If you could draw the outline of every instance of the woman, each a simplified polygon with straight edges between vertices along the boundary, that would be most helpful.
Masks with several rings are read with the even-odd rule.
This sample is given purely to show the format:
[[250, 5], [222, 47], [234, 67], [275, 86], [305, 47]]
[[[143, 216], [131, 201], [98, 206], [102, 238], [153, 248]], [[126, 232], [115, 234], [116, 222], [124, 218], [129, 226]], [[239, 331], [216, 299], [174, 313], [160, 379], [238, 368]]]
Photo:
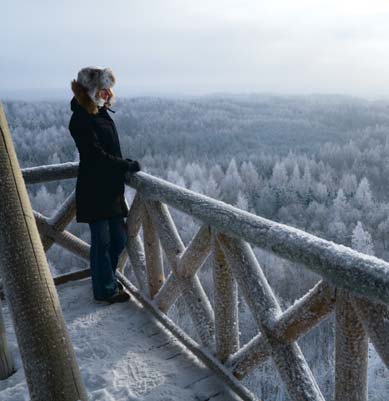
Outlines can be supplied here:
[[73, 113], [70, 120], [69, 129], [79, 152], [80, 158], [76, 188], [76, 222], [84, 222], [89, 224], [91, 235], [90, 262], [93, 291], [95, 300], [111, 303], [128, 301], [129, 296], [117, 282], [115, 276], [115, 272], [119, 256], [125, 245], [127, 238], [124, 219], [127, 215], [128, 209], [124, 195], [124, 177], [126, 172], [136, 172], [140, 170], [139, 162], [128, 159], [123, 159], [116, 127], [114, 122], [108, 113], [114, 97], [112, 87], [115, 83], [115, 78], [111, 69], [96, 67], [85, 67], [78, 72], [77, 80], [71, 81], [71, 86], [74, 96], [71, 101], [71, 109]]

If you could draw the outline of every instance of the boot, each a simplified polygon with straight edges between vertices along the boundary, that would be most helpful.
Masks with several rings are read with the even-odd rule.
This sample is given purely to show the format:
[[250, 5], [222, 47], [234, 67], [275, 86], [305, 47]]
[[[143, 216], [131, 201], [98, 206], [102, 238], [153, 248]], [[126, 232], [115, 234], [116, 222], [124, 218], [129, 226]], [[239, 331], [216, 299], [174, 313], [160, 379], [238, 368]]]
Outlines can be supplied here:
[[110, 304], [129, 301], [130, 297], [128, 293], [127, 293], [123, 290], [118, 290], [116, 293], [111, 296], [107, 298], [101, 299], [95, 299], [97, 303]]

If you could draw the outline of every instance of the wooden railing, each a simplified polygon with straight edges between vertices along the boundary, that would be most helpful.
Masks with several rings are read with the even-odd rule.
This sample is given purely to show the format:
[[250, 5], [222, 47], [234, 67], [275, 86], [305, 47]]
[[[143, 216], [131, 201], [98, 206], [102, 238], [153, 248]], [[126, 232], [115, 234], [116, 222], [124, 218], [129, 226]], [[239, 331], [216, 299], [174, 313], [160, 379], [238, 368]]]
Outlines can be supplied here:
[[[389, 263], [314, 236], [300, 230], [265, 219], [232, 206], [178, 186], [143, 172], [126, 176], [126, 184], [137, 191], [127, 217], [128, 243], [119, 260], [117, 276], [130, 293], [139, 301], [192, 352], [219, 375], [242, 400], [257, 399], [236, 379], [241, 379], [268, 358], [272, 358], [292, 401], [318, 401], [324, 398], [297, 342], [300, 337], [334, 312], [336, 316], [335, 401], [367, 401], [367, 365], [368, 337], [372, 342], [383, 361], [389, 368]], [[252, 250], [252, 245], [268, 250], [281, 257], [299, 263], [323, 277], [310, 291], [286, 310], [282, 310]], [[89, 245], [65, 230], [75, 215], [75, 197], [73, 192], [51, 219], [35, 212], [36, 221], [46, 250], [55, 242], [83, 259], [89, 259]], [[35, 167], [22, 170], [24, 179], [27, 184], [77, 177], [78, 163], [65, 163], [56, 165]], [[259, 332], [252, 340], [242, 346], [239, 342], [238, 291], [242, 294], [257, 324]], [[186, 248], [171, 217], [168, 205], [200, 220], [203, 224]], [[200, 342], [195, 341], [169, 318], [166, 314], [179, 297], [185, 302]], [[213, 258], [214, 308], [208, 298], [197, 275], [208, 256]], [[132, 267], [137, 283], [130, 282], [124, 271], [127, 264]], [[162, 249], [171, 269], [165, 278]], [[72, 276], [86, 274], [82, 272]]]

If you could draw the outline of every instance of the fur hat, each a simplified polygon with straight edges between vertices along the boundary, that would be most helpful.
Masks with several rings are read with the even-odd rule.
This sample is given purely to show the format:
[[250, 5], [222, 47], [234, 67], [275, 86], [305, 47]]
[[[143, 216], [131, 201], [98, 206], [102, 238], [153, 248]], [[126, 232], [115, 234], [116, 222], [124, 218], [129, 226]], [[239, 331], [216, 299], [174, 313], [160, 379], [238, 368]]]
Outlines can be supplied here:
[[[95, 114], [98, 110], [96, 102], [97, 100], [95, 96], [100, 89], [109, 89], [115, 84], [116, 80], [112, 70], [109, 68], [103, 68], [95, 66], [90, 66], [81, 69], [78, 73], [77, 80], [72, 80], [72, 90], [80, 104], [86, 108], [89, 113]], [[111, 98], [108, 104], [111, 105]]]
[[84, 86], [88, 91], [88, 93], [93, 100], [97, 92], [101, 89], [108, 89], [115, 85], [116, 80], [111, 69], [110, 68], [90, 67], [86, 67], [79, 70], [77, 78], [77, 82]]

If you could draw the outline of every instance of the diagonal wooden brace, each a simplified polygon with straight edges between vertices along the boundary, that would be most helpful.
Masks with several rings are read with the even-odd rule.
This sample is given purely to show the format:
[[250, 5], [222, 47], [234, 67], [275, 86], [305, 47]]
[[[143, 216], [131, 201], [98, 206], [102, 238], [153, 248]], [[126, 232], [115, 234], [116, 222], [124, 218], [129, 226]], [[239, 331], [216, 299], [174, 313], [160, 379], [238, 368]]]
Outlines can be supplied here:
[[[306, 294], [281, 314], [269, 328], [272, 332], [272, 335], [285, 344], [295, 341], [304, 334], [310, 330], [323, 320], [334, 310], [335, 302], [335, 289], [321, 280]], [[241, 379], [254, 369], [257, 366], [271, 356], [271, 349], [269, 349], [266, 338], [260, 333], [229, 358], [228, 363], [231, 366], [235, 376]]]
[[[52, 226], [54, 230], [59, 231], [64, 231], [67, 226], [74, 218], [76, 214], [76, 210], [75, 191], [73, 190], [72, 192], [66, 199], [57, 211], [53, 217], [48, 219], [48, 223]], [[42, 241], [45, 251], [47, 252], [53, 244], [54, 240], [48, 237], [43, 237]]]

